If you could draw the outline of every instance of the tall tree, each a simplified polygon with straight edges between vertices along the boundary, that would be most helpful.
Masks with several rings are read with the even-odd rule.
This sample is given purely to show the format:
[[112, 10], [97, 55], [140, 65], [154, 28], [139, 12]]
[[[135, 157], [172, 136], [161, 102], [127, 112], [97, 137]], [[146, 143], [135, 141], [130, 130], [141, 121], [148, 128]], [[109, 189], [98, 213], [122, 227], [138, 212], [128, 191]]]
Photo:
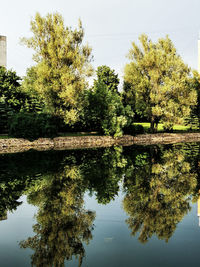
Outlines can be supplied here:
[[190, 70], [178, 54], [172, 42], [168, 36], [165, 38], [159, 39], [157, 43], [153, 43], [146, 35], [141, 35], [139, 38], [141, 44], [141, 48], [133, 42], [128, 57], [131, 62], [125, 66], [125, 71], [124, 78], [125, 82], [130, 83], [130, 89], [134, 91], [136, 110], [141, 114], [148, 117], [151, 122], [151, 130], [155, 132], [158, 122], [163, 122], [166, 129], [171, 129], [175, 123], [180, 124], [184, 122], [184, 118], [188, 116], [190, 112], [190, 107], [196, 103], [196, 94], [195, 90], [190, 88], [188, 80], [190, 76]]
[[101, 81], [99, 82], [94, 82], [94, 87], [86, 93], [86, 100], [84, 116], [84, 120], [87, 122], [88, 126], [91, 130], [95, 130], [106, 135], [121, 136], [123, 133], [123, 127], [129, 124], [131, 120], [133, 115], [130, 107], [128, 106], [124, 107], [120, 96], [117, 92], [109, 90], [108, 86]]
[[73, 30], [71, 27], [66, 27], [62, 16], [58, 13], [49, 14], [45, 17], [42, 17], [39, 13], [36, 13], [35, 17], [31, 22], [31, 30], [34, 36], [30, 38], [23, 38], [22, 41], [27, 46], [35, 51], [33, 58], [37, 64], [34, 69], [35, 73], [35, 80], [32, 84], [34, 88], [42, 97], [46, 105], [50, 112], [60, 116], [64, 119], [66, 123], [72, 124], [77, 121], [79, 112], [82, 107], [82, 98], [83, 92], [87, 85], [86, 78], [92, 74], [92, 68], [90, 64], [92, 58], [91, 55], [91, 48], [87, 45], [82, 44], [84, 35], [84, 31], [80, 20], [79, 23], [78, 28]]

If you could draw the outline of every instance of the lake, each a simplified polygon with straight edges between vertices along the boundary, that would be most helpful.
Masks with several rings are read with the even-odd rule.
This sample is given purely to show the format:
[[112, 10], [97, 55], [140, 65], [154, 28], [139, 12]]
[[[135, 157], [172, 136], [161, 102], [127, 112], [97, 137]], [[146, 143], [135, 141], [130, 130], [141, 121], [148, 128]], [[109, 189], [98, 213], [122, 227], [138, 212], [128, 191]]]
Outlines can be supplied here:
[[197, 266], [199, 261], [200, 233], [198, 210], [200, 215], [200, 143], [183, 143], [170, 145], [138, 146], [58, 151], [47, 151], [43, 152], [31, 151], [25, 153], [7, 154], [0, 155], [0, 266], [6, 267], [21, 266], [56, 266], [119, 267], [123, 266], [150, 267]]

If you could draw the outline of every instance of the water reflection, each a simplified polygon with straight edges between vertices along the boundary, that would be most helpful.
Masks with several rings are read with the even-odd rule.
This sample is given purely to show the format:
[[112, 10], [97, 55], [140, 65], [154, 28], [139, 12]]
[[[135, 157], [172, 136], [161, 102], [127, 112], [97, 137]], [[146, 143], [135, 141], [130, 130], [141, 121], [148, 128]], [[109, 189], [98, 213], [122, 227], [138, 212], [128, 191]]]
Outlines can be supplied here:
[[34, 235], [20, 242], [21, 248], [31, 248], [33, 252], [31, 259], [33, 266], [64, 266], [65, 260], [71, 260], [73, 256], [77, 257], [80, 267], [85, 254], [85, 245], [92, 240], [95, 221], [95, 211], [86, 209], [84, 203], [84, 194], [89, 191], [90, 195], [94, 195], [98, 203], [106, 205], [118, 195], [120, 188], [119, 184], [122, 184], [124, 193], [123, 207], [128, 216], [126, 222], [133, 236], [139, 232], [139, 242], [145, 243], [154, 235], [161, 239], [168, 241], [175, 231], [177, 225], [190, 210], [191, 201], [200, 203], [199, 197], [200, 181], [200, 144], [180, 144], [176, 145], [140, 147], [120, 147], [101, 149], [72, 151], [23, 153], [16, 155], [5, 155], [1, 157], [0, 166], [1, 170], [0, 179], [0, 220], [5, 220], [8, 211], [13, 211], [22, 203], [18, 201], [20, 196], [26, 194], [29, 203], [38, 207], [36, 218], [37, 222], [33, 227]]
[[[24, 248], [30, 248], [34, 250], [34, 254], [32, 256], [32, 265], [37, 266], [64, 266], [64, 260], [72, 260], [72, 256], [75, 256], [79, 258], [79, 266], [81, 266], [82, 260], [85, 254], [83, 243], [84, 241], [87, 245], [92, 238], [93, 222], [95, 218], [95, 212], [85, 210], [83, 206], [84, 204], [83, 197], [85, 189], [83, 178], [80, 174], [79, 168], [75, 164], [65, 165], [63, 171], [53, 175], [47, 176], [42, 179], [28, 189], [28, 202], [39, 207], [36, 217], [38, 223], [33, 226], [34, 232], [37, 234], [20, 243], [20, 246]], [[70, 162], [73, 159], [69, 159]]]
[[185, 150], [178, 147], [165, 148], [155, 146], [157, 147], [151, 147], [148, 152], [146, 151], [142, 154], [136, 155], [134, 163], [130, 166], [125, 177], [124, 186], [126, 193], [123, 203], [124, 208], [129, 217], [126, 221], [133, 235], [140, 231], [139, 240], [143, 243], [147, 242], [154, 234], [160, 239], [169, 240], [175, 230], [177, 225], [188, 212], [190, 209], [190, 202], [197, 186], [197, 173], [191, 170], [191, 165], [186, 158]]

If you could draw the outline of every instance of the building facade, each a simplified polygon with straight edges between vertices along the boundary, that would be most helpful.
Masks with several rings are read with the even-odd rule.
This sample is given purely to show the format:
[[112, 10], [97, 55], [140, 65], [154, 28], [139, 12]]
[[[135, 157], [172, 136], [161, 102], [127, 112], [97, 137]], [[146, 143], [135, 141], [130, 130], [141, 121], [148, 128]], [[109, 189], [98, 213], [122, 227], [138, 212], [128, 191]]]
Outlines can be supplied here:
[[6, 67], [7, 65], [7, 43], [6, 36], [0, 36], [0, 66], [2, 66]]

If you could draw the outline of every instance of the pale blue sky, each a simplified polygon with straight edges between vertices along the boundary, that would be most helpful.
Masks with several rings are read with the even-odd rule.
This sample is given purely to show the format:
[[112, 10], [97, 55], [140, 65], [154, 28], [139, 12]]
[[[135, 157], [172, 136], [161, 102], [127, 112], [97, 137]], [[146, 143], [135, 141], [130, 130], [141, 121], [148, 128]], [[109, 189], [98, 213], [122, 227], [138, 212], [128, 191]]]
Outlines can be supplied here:
[[154, 40], [168, 34], [174, 43], [179, 53], [187, 64], [193, 68], [197, 68], [197, 45], [198, 33], [200, 29], [200, 0], [33, 0], [5, 0], [1, 0], [0, 11], [0, 35], [6, 35], [8, 39], [8, 68], [16, 71], [18, 75], [25, 75], [26, 69], [33, 64], [31, 50], [19, 44], [20, 37], [27, 37], [31, 35], [30, 30], [30, 21], [37, 11], [44, 15], [50, 12], [58, 11], [63, 15], [66, 25], [76, 27], [79, 18], [81, 18], [85, 31], [85, 40], [93, 49], [94, 61], [93, 63], [94, 67], [105, 64], [116, 70], [121, 76], [123, 72], [123, 68], [127, 61], [126, 56], [131, 46], [131, 41], [137, 41], [138, 37], [141, 33], [145, 33]]

